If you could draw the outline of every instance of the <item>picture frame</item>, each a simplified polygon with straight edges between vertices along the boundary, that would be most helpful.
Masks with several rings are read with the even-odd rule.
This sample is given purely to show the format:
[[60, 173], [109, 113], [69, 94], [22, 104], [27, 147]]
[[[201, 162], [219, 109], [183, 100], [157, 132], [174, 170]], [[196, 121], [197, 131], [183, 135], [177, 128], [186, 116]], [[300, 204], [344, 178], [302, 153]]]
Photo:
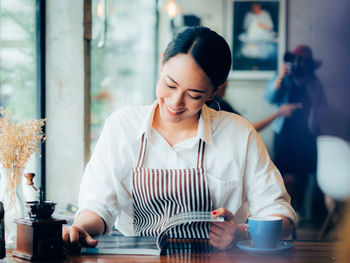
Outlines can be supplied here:
[[283, 56], [285, 52], [286, 44], [286, 0], [225, 0], [225, 6], [224, 25], [226, 33], [226, 39], [231, 47], [232, 57], [232, 64], [229, 79], [269, 79], [280, 67], [283, 61]]

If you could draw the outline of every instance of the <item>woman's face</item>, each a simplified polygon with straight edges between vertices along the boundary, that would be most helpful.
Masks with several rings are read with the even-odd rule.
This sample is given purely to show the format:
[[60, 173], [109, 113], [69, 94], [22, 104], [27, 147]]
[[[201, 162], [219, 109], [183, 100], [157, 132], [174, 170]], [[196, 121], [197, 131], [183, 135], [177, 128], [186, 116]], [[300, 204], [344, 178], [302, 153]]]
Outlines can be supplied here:
[[212, 85], [210, 80], [201, 68], [196, 63], [192, 56], [187, 54], [179, 54], [169, 59], [163, 66], [157, 84], [156, 94], [159, 105], [161, 120], [172, 123], [178, 123], [186, 121], [197, 121], [199, 116], [199, 111], [207, 100], [211, 99], [214, 94]]

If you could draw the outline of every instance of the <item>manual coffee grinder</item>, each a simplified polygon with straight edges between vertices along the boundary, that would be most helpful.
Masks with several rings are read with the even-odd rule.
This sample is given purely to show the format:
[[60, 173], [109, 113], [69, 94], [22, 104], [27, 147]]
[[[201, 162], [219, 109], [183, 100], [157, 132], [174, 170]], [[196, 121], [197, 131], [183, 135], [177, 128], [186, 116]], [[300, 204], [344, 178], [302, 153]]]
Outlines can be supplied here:
[[44, 201], [44, 194], [40, 187], [38, 190], [34, 185], [33, 180], [35, 173], [27, 173], [23, 175], [27, 179], [26, 184], [32, 187], [39, 195], [39, 201], [34, 201], [26, 202], [26, 206], [28, 209], [29, 217], [16, 219], [14, 221], [17, 225], [17, 244], [16, 249], [13, 253], [13, 256], [28, 260], [47, 260], [59, 258], [63, 256], [62, 225], [66, 223], [66, 220], [56, 219], [51, 216], [55, 209], [56, 203], [51, 201]]

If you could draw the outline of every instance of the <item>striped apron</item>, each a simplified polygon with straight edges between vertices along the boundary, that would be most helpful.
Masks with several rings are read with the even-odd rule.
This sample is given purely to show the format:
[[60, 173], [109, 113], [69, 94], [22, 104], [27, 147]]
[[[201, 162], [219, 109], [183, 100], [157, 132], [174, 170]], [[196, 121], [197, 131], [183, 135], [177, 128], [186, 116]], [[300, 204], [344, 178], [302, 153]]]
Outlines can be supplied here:
[[[136, 167], [132, 168], [133, 180], [133, 196], [134, 218], [133, 222], [134, 230], [136, 235], [157, 236], [161, 231], [168, 217], [181, 212], [192, 211], [212, 211], [212, 199], [211, 201], [206, 175], [203, 166], [205, 147], [205, 143], [200, 138], [198, 149], [197, 168], [179, 169], [155, 169], [142, 167], [145, 156], [147, 144], [147, 140], [143, 133], [138, 162]], [[167, 233], [170, 238], [190, 238], [209, 239], [209, 223], [205, 222], [194, 222], [192, 223], [186, 223], [173, 228]]]

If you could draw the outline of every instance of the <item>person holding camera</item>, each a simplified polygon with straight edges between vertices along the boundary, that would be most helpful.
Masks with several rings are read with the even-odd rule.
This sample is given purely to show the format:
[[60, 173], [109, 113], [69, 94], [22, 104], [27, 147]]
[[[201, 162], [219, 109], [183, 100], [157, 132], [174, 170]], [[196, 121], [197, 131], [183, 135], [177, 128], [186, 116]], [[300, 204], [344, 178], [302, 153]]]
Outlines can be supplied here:
[[316, 137], [320, 131], [320, 119], [322, 110], [327, 104], [322, 84], [316, 75], [315, 70], [321, 65], [321, 61], [313, 58], [312, 51], [310, 47], [303, 45], [299, 45], [291, 52], [286, 52], [284, 59], [284, 63], [279, 73], [274, 76], [267, 84], [265, 95], [265, 100], [277, 107], [289, 103], [297, 103], [303, 106], [294, 112], [294, 114], [289, 117], [280, 116], [271, 124], [274, 132], [274, 162], [282, 174], [284, 178], [287, 189], [292, 198], [292, 204], [295, 209], [300, 212], [308, 176], [315, 174], [316, 170], [317, 159]]

